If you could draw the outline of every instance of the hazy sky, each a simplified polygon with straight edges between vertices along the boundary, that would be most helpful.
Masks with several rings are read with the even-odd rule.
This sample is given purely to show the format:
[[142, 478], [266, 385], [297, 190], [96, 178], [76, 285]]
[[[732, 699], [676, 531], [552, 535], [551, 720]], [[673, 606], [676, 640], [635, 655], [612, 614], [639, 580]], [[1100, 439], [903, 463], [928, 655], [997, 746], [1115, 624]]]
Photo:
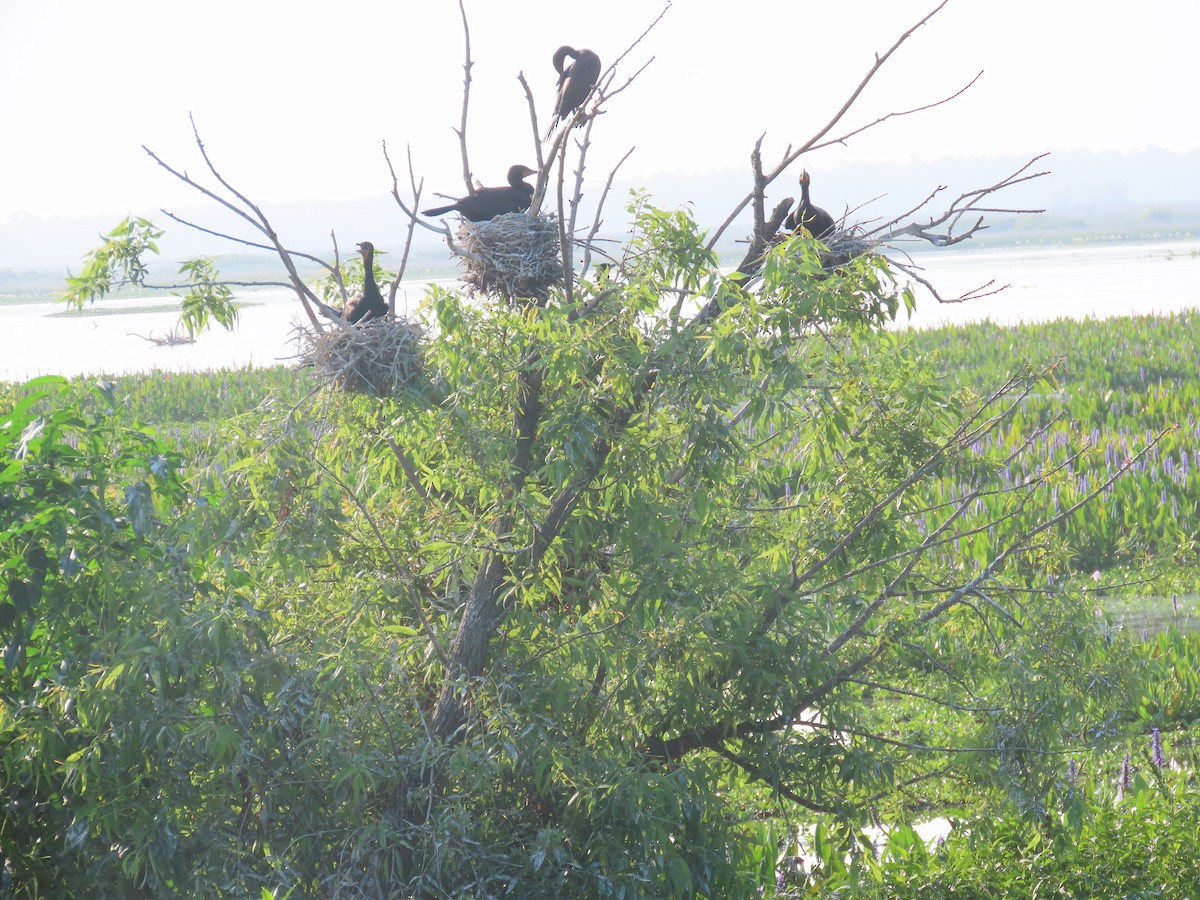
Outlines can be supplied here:
[[[227, 178], [257, 200], [352, 199], [390, 190], [381, 141], [401, 160], [407, 144], [428, 189], [459, 194], [462, 184], [455, 127], [461, 114], [463, 43], [459, 9], [453, 0], [360, 0], [350, 5], [294, 0], [0, 0], [0, 224], [20, 211], [42, 216], [138, 211], [193, 202], [196, 198], [142, 153], [142, 143], [193, 175], [202, 171], [187, 117], [193, 112], [212, 157]], [[1194, 55], [1200, 8], [1194, 0], [1150, 0], [1117, 6], [1064, 0], [952, 0], [889, 61], [845, 121], [850, 126], [943, 98], [984, 70], [976, 86], [948, 105], [882, 126], [846, 146], [823, 150], [804, 161], [810, 171], [850, 160], [888, 160], [1066, 149], [1130, 150], [1153, 146], [1180, 151], [1200, 148]], [[589, 174], [599, 179], [631, 146], [637, 149], [621, 171], [629, 177], [745, 165], [755, 137], [766, 131], [768, 160], [821, 127], [894, 38], [936, 6], [936, 0], [735, 0], [676, 0], [659, 24], [619, 67], [622, 78], [654, 59], [598, 125]], [[475, 68], [468, 133], [474, 172], [485, 183], [498, 184], [510, 163], [535, 164], [527, 104], [516, 75], [525, 72], [544, 127], [556, 82], [549, 56], [561, 42], [593, 48], [607, 65], [632, 43], [663, 7], [655, 0], [466, 0]]]

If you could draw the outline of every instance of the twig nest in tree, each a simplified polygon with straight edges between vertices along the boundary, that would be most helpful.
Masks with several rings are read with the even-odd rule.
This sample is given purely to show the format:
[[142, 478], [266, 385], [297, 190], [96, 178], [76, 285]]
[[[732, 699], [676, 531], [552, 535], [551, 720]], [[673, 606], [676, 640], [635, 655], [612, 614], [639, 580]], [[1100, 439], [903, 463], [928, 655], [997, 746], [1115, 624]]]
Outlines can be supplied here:
[[[879, 242], [872, 242], [861, 238], [858, 228], [851, 227], [844, 229], [835, 229], [820, 239], [826, 248], [820, 255], [822, 267], [829, 271], [874, 251], [877, 247]], [[775, 242], [780, 243], [792, 235], [785, 231], [775, 236]]]
[[544, 218], [525, 213], [508, 213], [487, 221], [476, 223], [464, 222], [458, 231], [458, 241], [466, 265], [463, 280], [473, 292], [498, 294], [511, 300], [522, 298], [545, 300], [550, 288], [562, 281], [558, 223], [552, 216]]
[[843, 230], [834, 230], [821, 241], [826, 245], [827, 251], [822, 252], [821, 257], [822, 265], [828, 269], [843, 265], [874, 250], [876, 245], [862, 239], [854, 228], [850, 228]]
[[318, 375], [343, 391], [367, 393], [382, 397], [391, 397], [407, 387], [414, 387], [423, 379], [425, 328], [405, 318], [383, 318], [369, 320], [345, 329], [336, 327], [323, 331], [300, 330], [301, 364], [313, 366]]

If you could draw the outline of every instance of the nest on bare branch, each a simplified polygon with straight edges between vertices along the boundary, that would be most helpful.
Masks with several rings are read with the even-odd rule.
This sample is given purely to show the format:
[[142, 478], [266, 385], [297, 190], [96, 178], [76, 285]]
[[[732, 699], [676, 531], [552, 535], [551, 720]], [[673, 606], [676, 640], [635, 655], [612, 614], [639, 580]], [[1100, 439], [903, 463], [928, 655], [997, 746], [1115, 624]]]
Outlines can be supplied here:
[[845, 265], [851, 261], [874, 251], [878, 245], [861, 237], [856, 228], [848, 228], [844, 230], [835, 229], [822, 240], [827, 249], [821, 253], [821, 261], [824, 268], [830, 269]]
[[[821, 266], [829, 271], [845, 265], [855, 259], [875, 251], [879, 244], [864, 238], [854, 226], [843, 229], [835, 229], [820, 239], [825, 246], [820, 255]], [[776, 236], [777, 244], [793, 235], [786, 231]]]
[[405, 318], [383, 318], [370, 320], [348, 328], [334, 328], [324, 331], [300, 330], [301, 364], [312, 366], [318, 375], [343, 391], [367, 393], [382, 397], [390, 397], [423, 381], [425, 370], [424, 364], [425, 328]]
[[458, 240], [465, 264], [464, 282], [473, 293], [496, 294], [510, 300], [521, 298], [545, 300], [551, 287], [562, 282], [563, 275], [557, 221], [551, 217], [540, 217], [525, 213], [508, 213], [487, 221], [476, 223], [464, 221], [458, 232]]

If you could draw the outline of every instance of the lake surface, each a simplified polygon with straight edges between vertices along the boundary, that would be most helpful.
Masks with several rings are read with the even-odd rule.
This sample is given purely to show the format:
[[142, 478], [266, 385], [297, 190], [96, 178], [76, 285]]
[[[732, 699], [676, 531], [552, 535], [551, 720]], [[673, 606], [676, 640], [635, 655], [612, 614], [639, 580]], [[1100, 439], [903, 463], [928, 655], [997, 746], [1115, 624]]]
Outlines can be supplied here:
[[918, 307], [910, 325], [921, 327], [989, 320], [1003, 325], [1067, 318], [1079, 319], [1175, 312], [1200, 307], [1200, 240], [1158, 243], [1125, 243], [951, 252], [925, 252], [913, 259], [926, 269], [922, 274], [947, 298], [975, 289], [994, 279], [994, 287], [1009, 285], [999, 294], [959, 304], [939, 304], [918, 287]]
[[[1200, 240], [1168, 243], [1126, 243], [987, 250], [925, 251], [913, 259], [943, 296], [952, 297], [990, 282], [1011, 286], [1000, 294], [961, 304], [939, 304], [918, 286], [918, 310], [911, 320], [902, 320], [900, 326], [923, 327], [986, 320], [1004, 324], [1058, 319], [1172, 312], [1200, 307]], [[236, 332], [209, 331], [191, 345], [158, 346], [137, 336], [163, 336], [173, 328], [179, 314], [161, 309], [169, 297], [132, 300], [107, 300], [86, 309], [82, 315], [62, 315], [65, 307], [58, 303], [0, 304], [0, 380], [17, 381], [43, 374], [81, 375], [102, 372], [112, 374], [154, 370], [183, 371], [230, 367], [269, 366], [294, 360], [293, 328], [305, 319], [293, 292], [273, 289], [238, 294], [245, 304]], [[428, 281], [403, 282], [398, 308], [416, 307]]]

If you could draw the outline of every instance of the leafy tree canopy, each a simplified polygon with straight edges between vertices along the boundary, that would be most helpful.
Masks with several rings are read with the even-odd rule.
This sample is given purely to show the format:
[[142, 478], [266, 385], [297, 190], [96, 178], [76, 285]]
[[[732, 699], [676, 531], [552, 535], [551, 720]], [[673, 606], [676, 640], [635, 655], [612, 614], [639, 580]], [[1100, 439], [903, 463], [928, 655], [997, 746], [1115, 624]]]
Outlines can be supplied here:
[[[631, 199], [628, 238], [601, 269], [576, 236], [567, 134], [596, 110], [583, 105], [552, 142], [538, 187], [558, 196], [563, 279], [528, 294], [430, 288], [423, 305], [422, 376], [389, 398], [348, 393], [265, 420], [263, 410], [221, 424], [185, 461], [117, 409], [112, 395], [68, 403], [50, 384], [5, 415], [0, 443], [1, 560], [9, 585], [0, 620], [6, 651], [0, 682], [0, 759], [10, 800], [0, 833], [9, 881], [21, 892], [298, 896], [749, 897], [773, 882], [776, 852], [804, 815], [829, 814], [843, 832], [957, 779], [1003, 793], [1036, 818], [1044, 807], [1055, 746], [1094, 739], [1107, 676], [1092, 661], [1091, 629], [1070, 595], [1046, 588], [1065, 551], [1049, 527], [1095, 494], [1069, 495], [1058, 518], [1032, 516], [1027, 500], [1062, 480], [1054, 467], [1011, 477], [1025, 450], [984, 444], [1048, 374], [1021, 372], [987, 396], [953, 391], [884, 330], [915, 298], [879, 246], [853, 231], [852, 252], [778, 229], [790, 202], [767, 214], [763, 193], [770, 180], [754, 152], [754, 234], [742, 265], [724, 268], [688, 210], [657, 210], [647, 194]], [[214, 290], [183, 306], [198, 326], [229, 301]], [[241, 195], [293, 278], [291, 255], [258, 209]], [[330, 307], [297, 279], [297, 292], [312, 316]], [[211, 285], [211, 268], [185, 263], [185, 275]], [[950, 496], [939, 490], [947, 474], [972, 487]]]

